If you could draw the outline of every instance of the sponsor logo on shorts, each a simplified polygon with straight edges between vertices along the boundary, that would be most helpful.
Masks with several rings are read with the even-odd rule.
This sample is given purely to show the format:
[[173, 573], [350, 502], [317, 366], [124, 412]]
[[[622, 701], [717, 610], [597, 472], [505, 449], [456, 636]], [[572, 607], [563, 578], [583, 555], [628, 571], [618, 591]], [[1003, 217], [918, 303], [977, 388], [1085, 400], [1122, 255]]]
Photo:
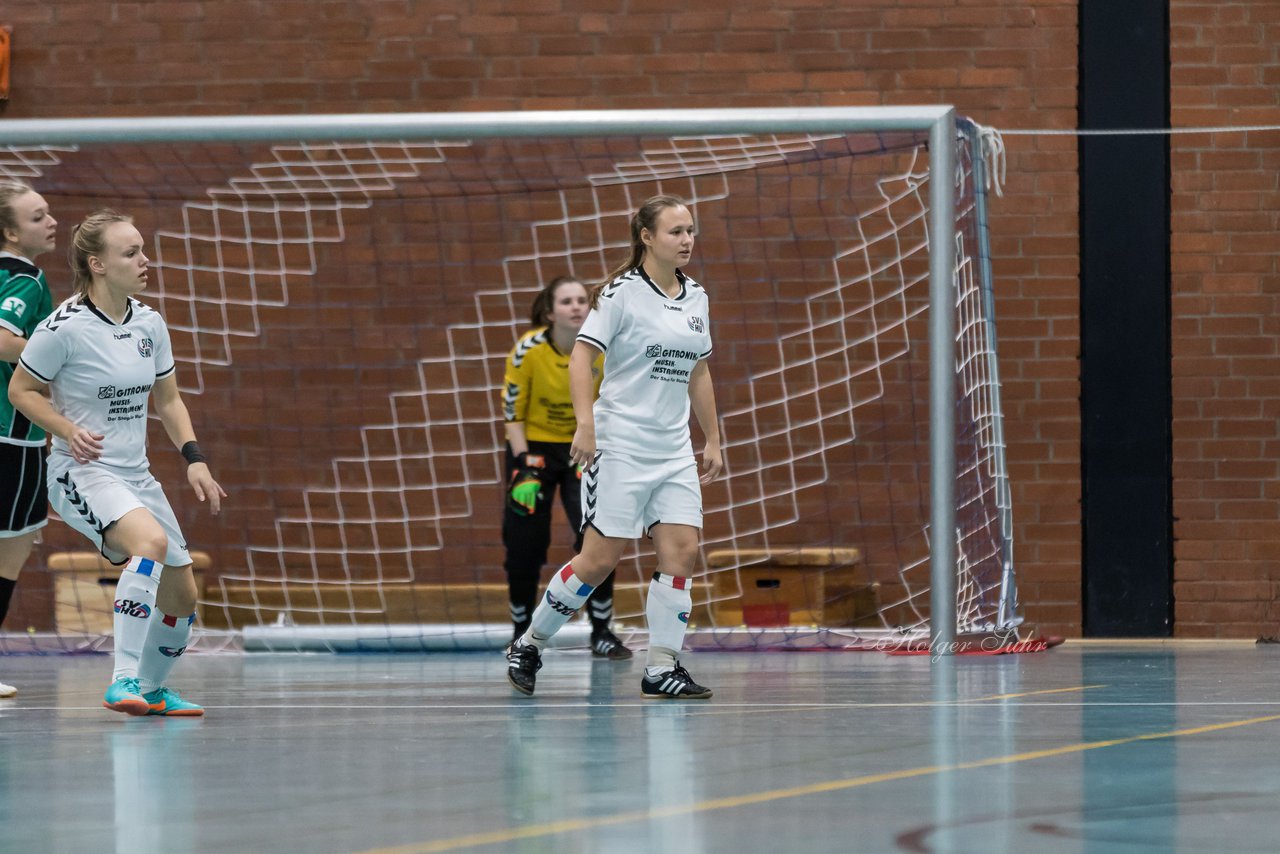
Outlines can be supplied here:
[[167, 657], [176, 658], [182, 655], [185, 651], [187, 647], [176, 648], [160, 646], [159, 651]]
[[126, 616], [142, 618], [145, 619], [150, 617], [151, 609], [147, 604], [127, 599], [117, 599], [114, 604], [114, 608], [115, 612]]
[[153, 354], [153, 341], [149, 338], [143, 338], [138, 341], [137, 345], [138, 351], [143, 358], [150, 358]]

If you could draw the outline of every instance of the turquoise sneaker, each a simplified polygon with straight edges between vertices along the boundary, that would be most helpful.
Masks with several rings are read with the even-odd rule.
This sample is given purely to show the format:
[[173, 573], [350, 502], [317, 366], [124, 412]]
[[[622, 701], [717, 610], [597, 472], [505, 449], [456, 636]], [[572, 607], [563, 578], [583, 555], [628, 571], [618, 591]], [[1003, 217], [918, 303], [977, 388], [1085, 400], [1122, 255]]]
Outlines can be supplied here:
[[112, 683], [105, 692], [103, 700], [103, 706], [111, 710], [137, 716], [143, 716], [148, 714], [150, 710], [147, 700], [141, 695], [138, 678], [122, 677]]
[[149, 707], [147, 714], [158, 716], [202, 716], [204, 712], [203, 707], [185, 700], [176, 692], [166, 687], [162, 687], [156, 690], [143, 695], [145, 701]]

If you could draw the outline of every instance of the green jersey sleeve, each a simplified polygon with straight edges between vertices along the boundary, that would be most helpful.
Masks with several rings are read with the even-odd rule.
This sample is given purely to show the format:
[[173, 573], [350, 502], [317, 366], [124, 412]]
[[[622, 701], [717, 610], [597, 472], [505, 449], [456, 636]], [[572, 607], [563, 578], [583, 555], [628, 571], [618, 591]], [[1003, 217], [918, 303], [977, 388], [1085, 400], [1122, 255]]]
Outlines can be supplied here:
[[52, 308], [48, 287], [36, 277], [25, 275], [15, 275], [0, 283], [0, 326], [20, 337], [29, 338], [36, 325], [48, 315]]

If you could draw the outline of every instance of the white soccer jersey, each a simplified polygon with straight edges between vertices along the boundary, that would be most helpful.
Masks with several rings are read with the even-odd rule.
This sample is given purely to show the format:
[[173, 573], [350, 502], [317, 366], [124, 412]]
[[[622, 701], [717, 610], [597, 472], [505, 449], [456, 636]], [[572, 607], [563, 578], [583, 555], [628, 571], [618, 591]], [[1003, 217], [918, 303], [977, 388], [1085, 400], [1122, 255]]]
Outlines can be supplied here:
[[[79, 426], [103, 436], [101, 464], [124, 470], [145, 471], [148, 467], [146, 449], [148, 397], [155, 382], [175, 371], [168, 330], [159, 313], [130, 297], [124, 322], [116, 324], [86, 298], [76, 296], [64, 302], [37, 327], [19, 360], [23, 367], [39, 380], [50, 384], [53, 405], [63, 416]], [[53, 453], [71, 456], [66, 441], [56, 436], [52, 443]]]
[[677, 271], [681, 291], [673, 298], [667, 297], [641, 269], [637, 268], [607, 284], [577, 337], [605, 352], [604, 379], [594, 408], [597, 448], [652, 459], [671, 459], [691, 455], [689, 380], [695, 364], [712, 353], [707, 293], [698, 283]]

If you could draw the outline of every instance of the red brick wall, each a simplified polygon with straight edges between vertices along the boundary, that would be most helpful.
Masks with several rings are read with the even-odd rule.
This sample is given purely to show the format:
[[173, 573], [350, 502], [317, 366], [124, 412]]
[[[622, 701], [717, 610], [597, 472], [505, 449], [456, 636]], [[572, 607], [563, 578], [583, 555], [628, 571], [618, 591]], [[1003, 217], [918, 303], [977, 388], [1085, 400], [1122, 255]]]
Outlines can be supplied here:
[[[984, 124], [1012, 128], [1069, 128], [1075, 126], [1076, 12], [1072, 0], [962, 2], [931, 0], [833, 3], [828, 0], [710, 0], [693, 11], [677, 0], [528, 0], [519, 4], [480, 0], [343, 0], [96, 3], [70, 0], [7, 0], [0, 21], [14, 25], [12, 98], [4, 117], [255, 113], [898, 104], [949, 102]], [[1080, 626], [1077, 199], [1075, 141], [1070, 136], [1009, 137], [1007, 194], [992, 205], [1004, 396], [1015, 511], [1015, 557], [1028, 621], [1051, 633], [1078, 634]], [[226, 531], [252, 530], [264, 508], [229, 507], [222, 524]], [[324, 404], [296, 397], [296, 419], [322, 420]], [[243, 483], [228, 483], [249, 501], [261, 492], [247, 474]]]
[[[1172, 267], [1176, 602], [1175, 623], [1180, 637], [1247, 637], [1276, 634], [1280, 611], [1280, 419], [1280, 197], [1280, 130], [1172, 137]], [[1172, 122], [1175, 127], [1280, 125], [1280, 4], [1257, 0], [1248, 3], [1174, 2], [1171, 18]]]

